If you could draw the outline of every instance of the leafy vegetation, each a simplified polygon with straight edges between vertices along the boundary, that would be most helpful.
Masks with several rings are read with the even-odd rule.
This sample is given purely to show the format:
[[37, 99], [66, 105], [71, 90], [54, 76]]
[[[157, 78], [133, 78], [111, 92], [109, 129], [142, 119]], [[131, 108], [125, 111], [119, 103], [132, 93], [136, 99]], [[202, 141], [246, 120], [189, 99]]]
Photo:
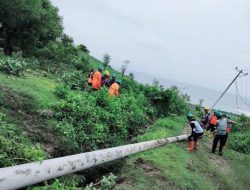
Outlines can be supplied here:
[[44, 186], [30, 187], [26, 189], [30, 190], [63, 190], [67, 189], [74, 190], [78, 190], [78, 188], [77, 186], [79, 182], [79, 179], [77, 177], [71, 176], [69, 177], [63, 177], [59, 179], [55, 179], [53, 182], [49, 183], [50, 182], [45, 182]]
[[22, 57], [21, 54], [22, 53], [19, 53], [15, 54], [11, 57], [3, 56], [2, 54], [2, 58], [0, 60], [0, 71], [2, 71], [8, 74], [11, 74], [17, 76], [21, 76], [23, 73], [27, 68], [28, 64], [27, 60]]
[[[175, 87], [166, 89], [155, 80], [151, 86], [137, 83], [134, 79], [134, 74], [125, 75], [130, 61], [125, 60], [120, 73], [110, 67], [111, 55], [105, 54], [102, 62], [91, 56], [87, 47], [83, 44], [75, 45], [71, 37], [63, 33], [61, 19], [58, 13], [58, 9], [51, 4], [50, 0], [11, 0], [2, 0], [0, 6], [0, 46], [5, 51], [0, 53], [0, 167], [3, 167], [45, 159], [49, 157], [66, 155], [126, 144], [132, 140], [141, 141], [162, 138], [181, 133], [186, 119], [181, 117], [188, 109], [187, 101], [190, 101], [188, 95], [184, 95]], [[248, 155], [250, 146], [249, 125], [249, 118], [241, 116], [236, 127], [232, 131], [229, 137], [229, 147], [238, 152], [228, 151], [227, 155], [233, 164], [233, 170], [217, 171], [216, 157], [211, 159], [204, 147], [200, 151], [191, 155], [186, 152], [183, 144], [176, 144], [139, 154], [130, 158], [122, 169], [118, 179], [112, 174], [105, 176], [97, 182], [88, 184], [85, 189], [123, 189], [121, 179], [129, 179], [127, 183], [130, 187], [125, 185], [125, 189], [160, 189], [164, 187], [187, 189], [193, 188], [198, 189], [225, 189], [238, 187], [234, 181], [242, 182], [239, 186], [243, 190], [250, 180], [246, 177], [235, 176], [233, 172], [244, 172], [245, 176], [249, 176], [249, 172], [245, 167], [249, 167], [249, 159]], [[93, 92], [87, 83], [87, 76], [90, 70], [99, 66], [100, 64], [123, 80], [119, 97], [109, 97], [106, 88]], [[38, 187], [29, 187], [36, 190], [45, 189], [77, 189], [83, 184], [88, 183], [74, 175], [46, 182]], [[146, 131], [148, 126], [153, 123], [153, 127]], [[196, 106], [198, 115], [200, 107]], [[148, 175], [148, 170], [153, 172]], [[117, 180], [119, 183], [115, 188]], [[227, 176], [226, 173], [233, 173]]]
[[76, 89], [82, 90], [87, 88], [87, 82], [86, 84], [87, 78], [81, 71], [76, 71], [74, 70], [70, 72], [66, 72], [62, 75], [61, 80], [65, 85], [71, 89], [77, 90]]
[[233, 150], [238, 151], [243, 153], [248, 154], [250, 153], [250, 118], [243, 115], [241, 115], [237, 121], [237, 125], [233, 127], [232, 128], [231, 132], [229, 135], [229, 145]]
[[35, 1], [29, 0], [1, 0], [0, 9], [0, 22], [2, 26], [0, 29], [0, 38], [4, 39], [2, 44], [0, 44], [2, 48], [3, 47], [6, 54], [12, 54], [13, 51], [23, 51], [24, 53], [29, 55], [34, 53], [38, 48], [46, 46], [48, 42], [53, 41], [62, 34], [63, 27], [62, 29], [61, 19], [58, 14], [58, 9], [53, 6], [49, 0], [39, 0]]
[[116, 185], [116, 181], [115, 181], [117, 177], [113, 174], [111, 173], [107, 176], [103, 176], [102, 180], [99, 182], [95, 184], [93, 183], [90, 184], [85, 187], [84, 190], [110, 190], [114, 189], [115, 185]]
[[12, 166], [13, 165], [25, 163], [35, 161], [40, 161], [45, 159], [46, 158], [46, 154], [38, 144], [34, 146], [21, 132], [22, 131], [18, 130], [16, 126], [11, 124], [7, 124], [5, 121], [5, 116], [4, 114], [0, 112], [0, 151], [1, 149], [0, 156], [0, 167]]
[[129, 135], [134, 135], [142, 132], [147, 122], [147, 101], [142, 95], [132, 96], [129, 94], [123, 94], [118, 98], [109, 97], [105, 88], [99, 91], [90, 93], [84, 92], [68, 92], [68, 94], [64, 100], [54, 105], [56, 119], [64, 126], [59, 125], [60, 131], [69, 139], [73, 142], [77, 142], [76, 147], [84, 151], [113, 146], [121, 144], [126, 141]]

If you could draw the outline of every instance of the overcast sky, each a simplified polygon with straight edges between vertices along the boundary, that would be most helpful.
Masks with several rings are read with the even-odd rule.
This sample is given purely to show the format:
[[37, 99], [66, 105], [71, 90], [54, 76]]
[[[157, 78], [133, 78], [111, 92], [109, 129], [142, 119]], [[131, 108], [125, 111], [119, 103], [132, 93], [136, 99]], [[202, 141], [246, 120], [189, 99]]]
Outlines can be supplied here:
[[51, 0], [60, 10], [60, 14], [63, 18], [63, 23], [65, 31], [68, 35], [72, 36], [77, 44], [81, 43], [85, 44], [94, 56], [101, 60], [104, 53], [109, 53], [112, 58], [111, 64], [114, 68], [119, 69], [123, 60], [128, 59], [132, 61], [128, 69], [133, 72], [139, 71], [163, 78], [176, 80], [221, 90], [225, 88], [235, 75], [235, 66], [245, 69], [250, 67], [250, 0], [129, 0]]

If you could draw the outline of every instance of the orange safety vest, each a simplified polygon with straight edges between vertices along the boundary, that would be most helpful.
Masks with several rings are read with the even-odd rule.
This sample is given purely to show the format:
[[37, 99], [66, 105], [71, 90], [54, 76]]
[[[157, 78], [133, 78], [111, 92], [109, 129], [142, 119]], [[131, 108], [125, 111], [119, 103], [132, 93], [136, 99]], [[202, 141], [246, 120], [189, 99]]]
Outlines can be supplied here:
[[100, 89], [101, 85], [101, 73], [98, 71], [96, 71], [93, 76], [92, 84], [92, 88], [97, 90]]
[[116, 82], [112, 84], [109, 89], [109, 95], [112, 96], [118, 96], [119, 94], [119, 86]]
[[212, 115], [209, 123], [213, 125], [216, 125], [217, 123], [217, 117], [213, 115], [213, 117]]

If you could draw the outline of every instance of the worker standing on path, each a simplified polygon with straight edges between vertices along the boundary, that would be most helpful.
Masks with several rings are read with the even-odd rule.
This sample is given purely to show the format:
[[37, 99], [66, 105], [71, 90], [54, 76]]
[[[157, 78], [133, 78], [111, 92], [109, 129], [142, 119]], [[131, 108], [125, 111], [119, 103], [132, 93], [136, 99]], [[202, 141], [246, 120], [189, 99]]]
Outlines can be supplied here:
[[188, 151], [193, 151], [193, 149], [197, 150], [198, 148], [198, 137], [199, 139], [202, 135], [203, 137], [203, 130], [200, 124], [198, 123], [200, 122], [197, 122], [192, 114], [193, 113], [188, 113], [187, 116], [187, 118], [189, 122], [190, 127], [192, 128], [192, 132], [190, 136], [188, 138]]
[[119, 96], [119, 89], [122, 82], [121, 80], [118, 80], [112, 84], [109, 89], [109, 95], [112, 96]]
[[98, 69], [99, 70], [95, 72], [93, 76], [92, 85], [93, 90], [99, 90], [101, 87], [101, 82], [102, 78], [101, 74], [103, 70], [103, 67], [100, 66]]
[[219, 113], [218, 116], [222, 115], [220, 116], [222, 117], [218, 120], [217, 121], [217, 128], [215, 136], [213, 141], [212, 152], [213, 153], [215, 153], [218, 142], [219, 140], [220, 142], [219, 151], [219, 155], [222, 156], [222, 151], [226, 141], [226, 130], [229, 120], [227, 120], [226, 115], [227, 114], [223, 114]]
[[202, 118], [201, 119], [200, 123], [203, 129], [205, 129], [207, 124], [208, 124], [209, 120], [210, 112], [209, 114], [209, 109], [210, 108], [206, 107], [205, 106], [204, 111], [205, 112]]
[[210, 116], [209, 119], [209, 124], [207, 128], [206, 127], [206, 131], [209, 131], [209, 129], [211, 133], [214, 133], [216, 127], [217, 121], [217, 117], [215, 111], [213, 111]]
[[103, 87], [104, 86], [108, 87], [108, 83], [110, 76], [110, 75], [109, 71], [105, 71], [103, 76], [102, 77], [102, 81], [101, 86]]

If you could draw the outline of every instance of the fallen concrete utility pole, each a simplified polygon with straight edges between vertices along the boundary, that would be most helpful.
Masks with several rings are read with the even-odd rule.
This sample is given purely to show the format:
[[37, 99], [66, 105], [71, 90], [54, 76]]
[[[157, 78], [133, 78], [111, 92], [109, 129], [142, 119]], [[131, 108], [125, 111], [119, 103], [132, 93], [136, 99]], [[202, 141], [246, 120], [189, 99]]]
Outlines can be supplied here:
[[162, 139], [149, 141], [127, 145], [111, 148], [94, 151], [85, 153], [68, 156], [52, 159], [47, 160], [40, 162], [36, 162], [25, 164], [4, 168], [0, 168], [0, 190], [10, 190], [25, 187], [41, 182], [72, 173], [96, 166], [104, 163], [128, 156], [133, 154], [151, 149], [177, 141], [186, 140], [188, 136], [186, 135], [179, 136]]

